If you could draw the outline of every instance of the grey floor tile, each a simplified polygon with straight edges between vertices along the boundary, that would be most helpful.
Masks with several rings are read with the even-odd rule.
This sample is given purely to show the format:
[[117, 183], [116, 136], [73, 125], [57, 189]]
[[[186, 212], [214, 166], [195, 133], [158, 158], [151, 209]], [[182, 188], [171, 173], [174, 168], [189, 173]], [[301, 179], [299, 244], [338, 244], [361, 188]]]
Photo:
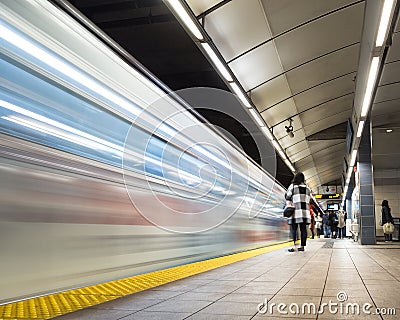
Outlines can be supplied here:
[[217, 301], [209, 306], [202, 310], [202, 313], [207, 313], [217, 315], [238, 315], [249, 316], [253, 315], [257, 313], [257, 307], [260, 302], [251, 303], [237, 302]]
[[220, 301], [233, 302], [240, 302], [253, 303], [257, 304], [262, 302], [266, 299], [270, 299], [272, 296], [271, 294], [267, 295], [263, 294], [252, 294], [236, 293], [234, 292], [221, 298]]
[[77, 311], [70, 313], [54, 318], [58, 320], [105, 320], [103, 319], [112, 320], [116, 320], [133, 313], [132, 311], [112, 310], [104, 310], [94, 309], [88, 308], [90, 309], [86, 309]]
[[152, 290], [148, 290], [136, 293], [132, 296], [142, 299], [156, 299], [165, 300], [184, 293], [187, 291], [176, 291], [164, 290], [166, 291], [153, 289]]
[[[138, 312], [123, 318], [120, 320], [182, 320], [190, 316], [190, 313], [168, 312], [156, 312], [140, 311]], [[105, 318], [101, 320], [108, 320], [108, 318]]]
[[190, 316], [187, 320], [249, 320], [250, 316], [230, 315], [212, 314], [208, 313], [200, 312]]
[[224, 297], [227, 293], [213, 292], [195, 292], [191, 291], [178, 296], [175, 298], [186, 301], [188, 300], [207, 301], [215, 301], [219, 299]]
[[317, 288], [301, 288], [283, 287], [278, 293], [278, 294], [283, 295], [294, 295], [313, 296], [321, 296], [321, 295], [323, 291], [323, 287]]
[[113, 310], [127, 310], [138, 311], [159, 303], [166, 300], [154, 299], [143, 299], [137, 298], [130, 296], [124, 297], [107, 302], [90, 307], [94, 309]]
[[182, 300], [178, 298], [173, 298], [155, 305], [146, 309], [145, 311], [168, 312], [194, 313], [213, 302], [207, 301], [186, 300]]

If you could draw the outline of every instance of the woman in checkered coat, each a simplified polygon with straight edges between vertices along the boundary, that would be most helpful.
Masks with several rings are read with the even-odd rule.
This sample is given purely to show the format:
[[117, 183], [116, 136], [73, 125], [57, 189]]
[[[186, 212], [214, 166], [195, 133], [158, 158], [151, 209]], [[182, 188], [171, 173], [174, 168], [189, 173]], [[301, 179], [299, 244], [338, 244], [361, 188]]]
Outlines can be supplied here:
[[[292, 201], [295, 206], [295, 212], [293, 216], [289, 218], [288, 223], [290, 224], [294, 243], [297, 239], [297, 230], [298, 226], [300, 227], [301, 239], [301, 245], [298, 251], [304, 251], [304, 247], [306, 246], [307, 232], [307, 225], [311, 223], [310, 207], [311, 191], [305, 183], [305, 178], [303, 173], [299, 172], [294, 177], [291, 184], [288, 189], [286, 193], [285, 198]], [[290, 253], [296, 251], [292, 248], [293, 249], [289, 249]]]

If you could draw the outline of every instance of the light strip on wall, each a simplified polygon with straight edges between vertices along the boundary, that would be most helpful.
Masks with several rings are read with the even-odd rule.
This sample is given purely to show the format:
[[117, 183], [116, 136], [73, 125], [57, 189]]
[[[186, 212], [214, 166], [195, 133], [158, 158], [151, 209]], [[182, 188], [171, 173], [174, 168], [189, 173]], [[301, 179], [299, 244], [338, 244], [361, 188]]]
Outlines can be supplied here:
[[376, 46], [379, 47], [383, 45], [389, 24], [389, 20], [394, 2], [394, 0], [385, 0], [383, 7], [379, 25], [378, 32], [376, 40]]
[[269, 140], [273, 140], [273, 137], [271, 132], [268, 127], [264, 126], [265, 127], [261, 127], [261, 129]]
[[280, 146], [276, 140], [272, 140], [272, 143], [274, 147], [278, 152], [281, 151], [282, 151]]
[[239, 87], [237, 83], [233, 82], [234, 83], [230, 83], [230, 85], [235, 94], [236, 94], [242, 103], [248, 108], [252, 108], [252, 107], [247, 98], [240, 88]]
[[203, 40], [204, 39], [202, 34], [200, 30], [190, 16], [187, 11], [182, 4], [180, 0], [166, 0], [170, 5], [174, 11], [179, 17], [181, 20], [195, 37], [199, 40]]
[[292, 172], [295, 172], [295, 168], [294, 167], [290, 162], [290, 161], [286, 159], [285, 162], [288, 167], [289, 167]]
[[357, 138], [360, 138], [362, 134], [365, 122], [366, 121], [362, 120], [359, 123], [359, 124], [357, 132]]
[[362, 107], [361, 116], [364, 117], [366, 116], [369, 110], [370, 105], [374, 88], [374, 86], [378, 70], [379, 64], [379, 57], [373, 57], [370, 67], [367, 83], [366, 91], [365, 91], [363, 103]]
[[217, 69], [221, 74], [228, 82], [232, 82], [234, 80], [233, 79], [227, 68], [225, 66], [212, 48], [208, 43], [201, 43], [201, 45], [206, 52], [209, 57], [210, 58]]
[[33, 42], [20, 36], [19, 34], [0, 24], [0, 37], [27, 53], [31, 56], [39, 60], [69, 77], [69, 78], [73, 79], [91, 90], [100, 94], [107, 99], [115, 103], [130, 112], [136, 116], [139, 115], [142, 110], [132, 103], [112, 91], [107, 89], [106, 87], [98, 83], [84, 73], [75, 68], [55, 55], [48, 52], [37, 45]]
[[352, 153], [350, 163], [350, 168], [348, 169], [351, 169], [350, 172], [351, 170], [352, 172], [352, 168], [355, 164], [357, 154], [357, 150], [353, 150]]
[[255, 109], [252, 108], [250, 109], [249, 110], [253, 118], [257, 123], [260, 127], [264, 127], [265, 125], [264, 121], [261, 118], [259, 114]]

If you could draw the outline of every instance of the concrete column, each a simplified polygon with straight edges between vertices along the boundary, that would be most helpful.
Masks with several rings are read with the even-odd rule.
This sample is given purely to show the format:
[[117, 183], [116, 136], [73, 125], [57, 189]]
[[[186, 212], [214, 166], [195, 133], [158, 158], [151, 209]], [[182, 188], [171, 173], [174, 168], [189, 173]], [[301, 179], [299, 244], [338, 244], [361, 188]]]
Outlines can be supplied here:
[[374, 187], [372, 167], [371, 152], [372, 146], [371, 142], [372, 138], [371, 133], [371, 126], [369, 118], [366, 121], [359, 148], [358, 157], [360, 180], [360, 202], [359, 240], [362, 245], [376, 244], [376, 234], [374, 204]]

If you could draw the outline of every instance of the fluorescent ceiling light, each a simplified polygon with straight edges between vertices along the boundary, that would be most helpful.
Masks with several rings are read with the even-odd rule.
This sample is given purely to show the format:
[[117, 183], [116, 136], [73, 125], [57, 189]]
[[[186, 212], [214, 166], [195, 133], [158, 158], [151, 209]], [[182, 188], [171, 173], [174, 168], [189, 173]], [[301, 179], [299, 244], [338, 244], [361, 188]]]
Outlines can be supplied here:
[[200, 30], [195, 23], [192, 18], [182, 4], [180, 0], [167, 0], [167, 1], [171, 6], [176, 14], [178, 15], [181, 20], [195, 37], [199, 40], [203, 40], [203, 36]]
[[264, 126], [265, 127], [261, 127], [261, 129], [269, 140], [273, 140], [273, 136], [271, 132], [268, 127]]
[[272, 143], [274, 147], [278, 152], [279, 150], [280, 152], [281, 148], [277, 141], [276, 140], [272, 140]]
[[284, 150], [278, 149], [278, 152], [283, 160], [287, 160], [286, 157], [285, 153], [282, 151]]
[[261, 118], [259, 114], [254, 108], [250, 108], [249, 110], [254, 120], [256, 120], [257, 124], [261, 127], [264, 127], [265, 125], [264, 121]]
[[286, 159], [285, 162], [292, 172], [295, 172], [295, 168], [294, 167], [288, 159]]
[[379, 25], [378, 32], [376, 40], [376, 46], [378, 47], [382, 46], [385, 39], [385, 35], [386, 35], [389, 24], [389, 20], [394, 2], [394, 0], [385, 0], [383, 7]]
[[360, 138], [362, 134], [365, 122], [364, 120], [363, 120], [359, 122], [359, 124], [357, 132], [357, 138]]
[[370, 67], [367, 83], [367, 85], [362, 106], [361, 116], [364, 117], [367, 115], [371, 101], [372, 95], [374, 88], [375, 80], [377, 75], [379, 63], [379, 57], [373, 57]]
[[201, 45], [208, 55], [217, 69], [221, 74], [228, 82], [232, 82], [233, 80], [232, 76], [231, 75], [226, 67], [222, 62], [210, 45], [207, 43], [201, 43]]
[[236, 94], [242, 103], [248, 108], [252, 108], [251, 104], [249, 103], [247, 95], [245, 95], [239, 87], [237, 83], [233, 82], [234, 83], [230, 83], [230, 85], [235, 94]]
[[346, 184], [349, 184], [352, 174], [352, 170], [349, 169], [347, 173], [346, 182]]
[[[352, 168], [355, 164], [356, 157], [357, 153], [357, 150], [353, 150], [352, 153], [350, 162], [350, 166], [349, 170], [351, 168], [352, 170]], [[350, 171], [352, 171], [351, 169]]]

